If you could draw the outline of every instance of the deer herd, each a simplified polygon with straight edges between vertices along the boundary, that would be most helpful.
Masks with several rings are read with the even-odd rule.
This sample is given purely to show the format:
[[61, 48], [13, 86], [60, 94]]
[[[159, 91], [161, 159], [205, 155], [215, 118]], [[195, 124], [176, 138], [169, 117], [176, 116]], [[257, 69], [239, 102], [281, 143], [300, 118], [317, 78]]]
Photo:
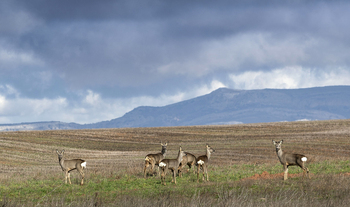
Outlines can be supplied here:
[[[200, 171], [202, 171], [202, 180], [205, 181], [205, 175], [206, 177], [206, 181], [209, 181], [208, 170], [208, 165], [211, 154], [216, 151], [206, 143], [206, 154], [197, 157], [191, 153], [183, 151], [182, 147], [180, 145], [177, 157], [174, 159], [166, 159], [167, 147], [168, 143], [166, 142], [165, 144], [161, 143], [162, 149], [160, 153], [146, 155], [144, 161], [145, 161], [143, 173], [145, 179], [147, 174], [146, 171], [150, 166], [150, 174], [154, 175], [153, 174], [155, 165], [158, 169], [158, 174], [161, 178], [161, 184], [166, 185], [165, 178], [166, 175], [169, 170], [172, 172], [172, 182], [176, 183], [176, 178], [177, 172], [181, 178], [182, 176], [183, 169], [186, 165], [189, 167], [188, 171], [192, 170], [197, 165], [197, 182], [199, 182], [200, 175]], [[305, 176], [306, 172], [309, 179], [310, 178], [309, 169], [304, 165], [307, 160], [307, 156], [301, 154], [287, 153], [282, 151], [281, 146], [284, 140], [278, 141], [271, 140], [275, 146], [278, 158], [283, 166], [284, 170], [284, 180], [288, 180], [288, 167], [295, 165], [300, 167], [303, 171], [303, 179]], [[71, 184], [70, 176], [70, 172], [76, 169], [80, 173], [81, 177], [81, 185], [83, 185], [84, 177], [84, 173], [83, 171], [86, 166], [86, 161], [81, 159], [77, 159], [67, 160], [63, 159], [64, 149], [60, 153], [57, 149], [56, 151], [58, 155], [59, 164], [65, 173], [65, 182], [67, 185], [67, 178]], [[195, 173], [194, 169], [192, 173]]]

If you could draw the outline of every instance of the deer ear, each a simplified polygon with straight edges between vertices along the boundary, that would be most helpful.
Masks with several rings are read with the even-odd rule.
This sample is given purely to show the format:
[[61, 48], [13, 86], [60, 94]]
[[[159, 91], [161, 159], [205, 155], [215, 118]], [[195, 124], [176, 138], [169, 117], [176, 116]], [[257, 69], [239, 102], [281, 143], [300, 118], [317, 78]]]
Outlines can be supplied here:
[[58, 148], [57, 150], [56, 148], [56, 153], [59, 154]]
[[282, 145], [283, 141], [283, 140], [281, 140], [280, 142]]
[[272, 141], [274, 145], [276, 143], [273, 139]]

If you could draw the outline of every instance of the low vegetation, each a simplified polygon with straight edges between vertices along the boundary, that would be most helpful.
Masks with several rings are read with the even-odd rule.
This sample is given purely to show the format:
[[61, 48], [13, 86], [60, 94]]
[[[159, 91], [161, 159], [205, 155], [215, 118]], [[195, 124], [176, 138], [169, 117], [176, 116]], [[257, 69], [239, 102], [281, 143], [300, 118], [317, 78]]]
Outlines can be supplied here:
[[[214, 126], [113, 129], [88, 130], [0, 132], [0, 206], [347, 206], [350, 201], [350, 167], [349, 163], [350, 147], [350, 119], [329, 121], [295, 122]], [[205, 147], [208, 142], [215, 150], [210, 159], [208, 170], [210, 182], [196, 182], [198, 176], [190, 172], [184, 173], [182, 178], [177, 178], [177, 184], [170, 183], [172, 176], [166, 176], [167, 186], [162, 186], [159, 176], [148, 173], [146, 179], [143, 178], [144, 155], [161, 151], [161, 142], [168, 141], [167, 158], [176, 158], [179, 146], [197, 156], [205, 154]], [[289, 180], [283, 181], [283, 168], [278, 160], [272, 140], [284, 140], [283, 151], [302, 153], [309, 157], [307, 164], [311, 174], [311, 179], [302, 179], [302, 170], [297, 167], [289, 167]], [[80, 175], [76, 170], [71, 173], [72, 185], [64, 184], [65, 177], [59, 165], [56, 149], [65, 150], [65, 159], [81, 158], [87, 161], [85, 172], [84, 186], [80, 186]]]

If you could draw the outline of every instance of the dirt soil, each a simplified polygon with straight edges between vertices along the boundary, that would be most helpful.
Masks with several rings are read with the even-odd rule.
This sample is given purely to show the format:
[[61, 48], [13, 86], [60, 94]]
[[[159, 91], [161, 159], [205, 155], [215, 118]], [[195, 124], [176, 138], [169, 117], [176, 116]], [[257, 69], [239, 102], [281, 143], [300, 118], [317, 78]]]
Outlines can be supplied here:
[[[101, 129], [77, 130], [20, 131], [14, 132], [0, 132], [0, 179], [14, 173], [26, 174], [31, 175], [44, 171], [48, 174], [60, 171], [56, 149], [65, 149], [65, 159], [71, 159], [80, 158], [88, 160], [88, 168], [93, 172], [114, 172], [125, 169], [134, 169], [138, 172], [143, 171], [144, 156], [151, 153], [159, 153], [161, 149], [161, 142], [169, 142], [167, 156], [174, 159], [177, 155], [178, 147], [182, 146], [184, 150], [198, 156], [205, 154], [205, 144], [209, 144], [215, 149], [210, 162], [213, 167], [223, 167], [238, 164], [264, 164], [272, 166], [279, 162], [272, 140], [284, 140], [283, 147], [284, 152], [301, 153], [309, 157], [308, 163], [315, 163], [328, 160], [333, 161], [348, 160], [350, 156], [350, 120], [343, 120], [267, 123], [213, 126], [171, 127], [139, 128]], [[266, 172], [251, 177], [250, 179], [283, 179], [282, 167], [281, 173], [271, 175]], [[289, 174], [289, 177], [302, 176], [298, 174]]]
[[[283, 172], [281, 173], [275, 174], [271, 174], [266, 171], [265, 171], [261, 174], [256, 174], [253, 176], [247, 178], [241, 179], [244, 180], [250, 180], [267, 179], [274, 179], [279, 178], [283, 179], [284, 174]], [[299, 174], [288, 174], [288, 178], [302, 177], [302, 173], [297, 173]]]
[[[264, 172], [260, 174], [256, 174], [250, 177], [242, 179], [243, 180], [251, 180], [268, 179], [283, 179], [284, 174], [283, 172], [281, 173], [275, 174], [271, 174], [266, 171], [264, 171]], [[288, 178], [302, 177], [303, 175], [302, 173], [299, 173], [295, 174], [288, 174]], [[350, 176], [350, 172], [346, 173], [342, 173], [338, 175], [340, 176]], [[313, 176], [312, 172], [311, 174], [310, 172], [310, 176]]]

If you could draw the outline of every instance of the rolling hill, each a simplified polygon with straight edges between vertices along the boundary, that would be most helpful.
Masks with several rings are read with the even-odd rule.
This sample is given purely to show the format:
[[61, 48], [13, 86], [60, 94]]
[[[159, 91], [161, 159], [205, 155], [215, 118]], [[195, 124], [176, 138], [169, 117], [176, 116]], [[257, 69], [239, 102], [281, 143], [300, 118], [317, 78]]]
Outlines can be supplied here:
[[[218, 89], [208, 94], [184, 101], [160, 107], [144, 106], [137, 107], [123, 116], [112, 120], [89, 124], [81, 125], [73, 123], [53, 122], [47, 122], [35, 123], [35, 126], [30, 127], [30, 123], [25, 124], [25, 130], [32, 129], [75, 129], [98, 128], [151, 127], [174, 126], [209, 125], [218, 125], [244, 123], [277, 122], [287, 121], [310, 120], [350, 119], [350, 86], [328, 86], [326, 87], [320, 87], [300, 89], [272, 89], [250, 90], [236, 90], [225, 88]], [[21, 130], [21, 124], [13, 124], [11, 125], [0, 125], [0, 130]]]

